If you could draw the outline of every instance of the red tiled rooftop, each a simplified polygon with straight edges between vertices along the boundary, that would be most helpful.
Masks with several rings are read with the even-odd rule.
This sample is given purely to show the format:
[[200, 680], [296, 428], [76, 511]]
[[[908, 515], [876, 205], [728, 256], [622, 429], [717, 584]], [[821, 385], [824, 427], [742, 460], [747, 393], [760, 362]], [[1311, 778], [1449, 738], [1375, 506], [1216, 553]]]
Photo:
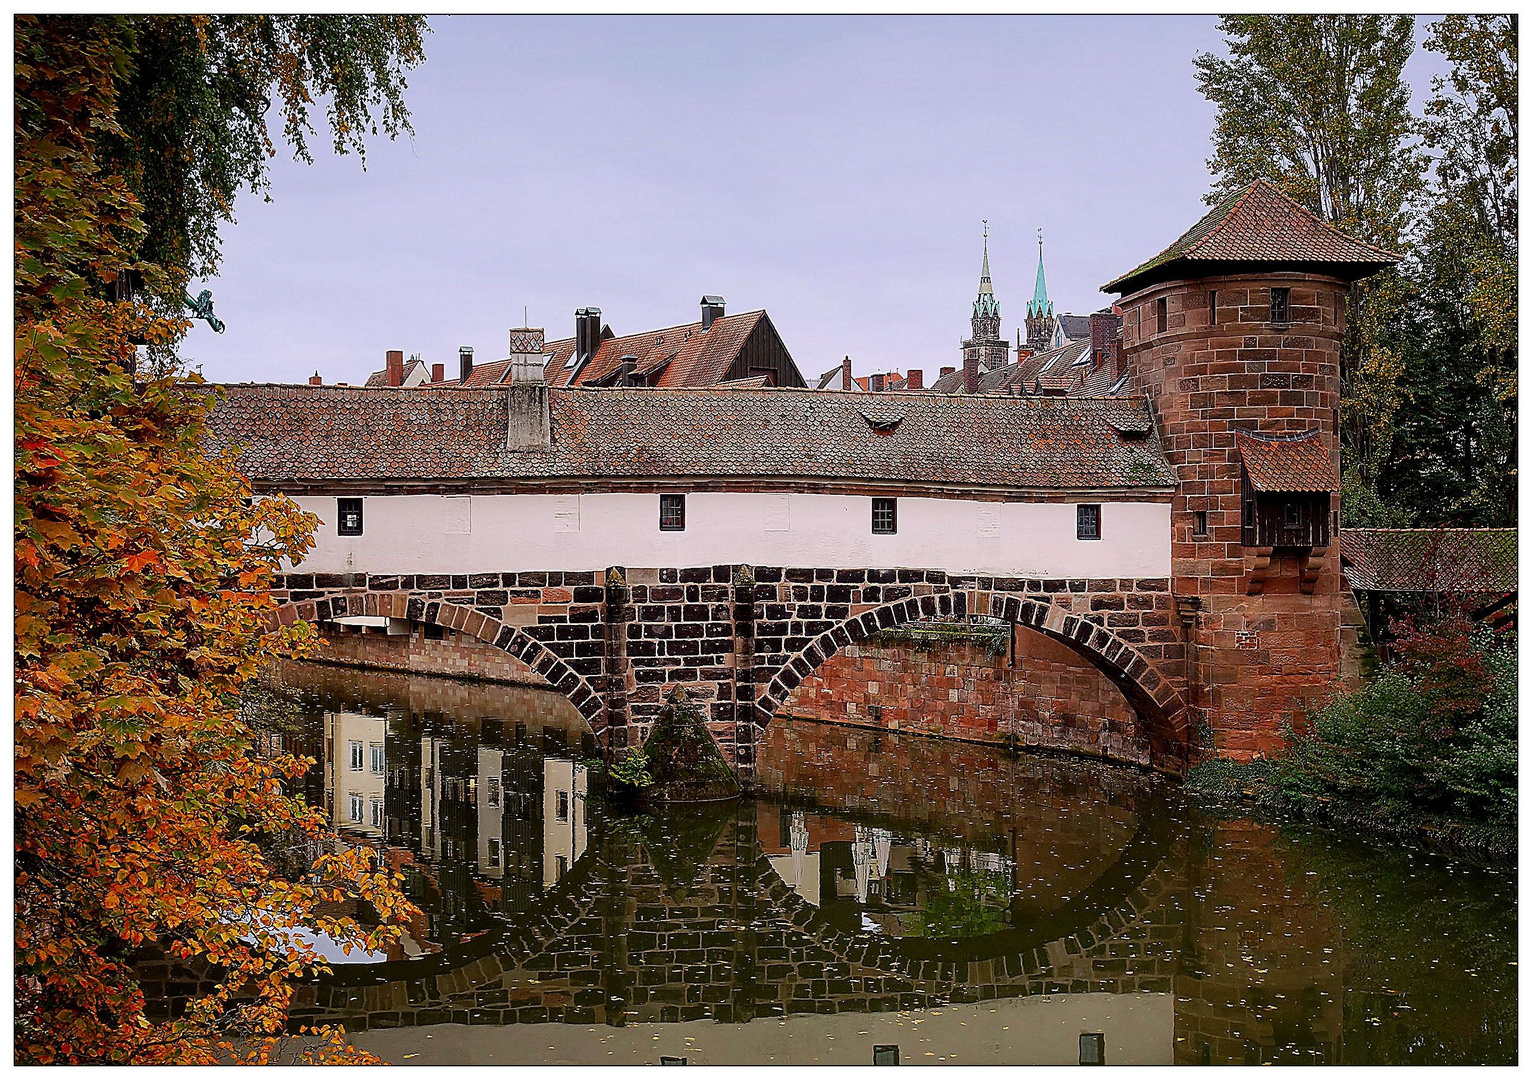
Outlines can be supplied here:
[[1234, 434], [1236, 444], [1251, 482], [1257, 491], [1285, 493], [1316, 493], [1337, 491], [1336, 467], [1317, 430], [1298, 436], [1267, 436], [1237, 429]]

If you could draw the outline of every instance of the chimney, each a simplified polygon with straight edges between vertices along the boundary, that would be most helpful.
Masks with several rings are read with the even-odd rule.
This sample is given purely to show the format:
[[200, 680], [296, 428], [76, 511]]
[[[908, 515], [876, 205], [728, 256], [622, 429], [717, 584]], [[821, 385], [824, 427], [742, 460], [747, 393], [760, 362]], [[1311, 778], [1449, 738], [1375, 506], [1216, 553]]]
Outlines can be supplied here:
[[[551, 426], [548, 385], [541, 379], [541, 367], [536, 367], [537, 381], [516, 382], [507, 387], [508, 419], [506, 450], [511, 451], [548, 451], [551, 446]], [[514, 374], [518, 369], [513, 365], [511, 370]]]
[[723, 297], [714, 295], [704, 295], [701, 300], [702, 316], [702, 329], [705, 333], [716, 320], [723, 317], [725, 313], [725, 301]]
[[443, 363], [433, 363], [431, 367], [431, 383], [440, 383], [444, 381], [445, 377], [445, 367]]
[[466, 385], [474, 369], [474, 349], [470, 346], [460, 346], [459, 353], [460, 370], [459, 381], [461, 385]]
[[322, 378], [317, 370], [308, 380], [308, 385], [315, 386], [323, 385]]
[[874, 392], [880, 392], [884, 389], [886, 376], [882, 374], [875, 374], [870, 376], [869, 381], [869, 389]]
[[576, 310], [576, 339], [575, 362], [587, 359], [599, 348], [601, 335], [601, 309], [594, 307], [585, 307]]
[[923, 369], [911, 369], [906, 373], [904, 389], [909, 390], [917, 390], [924, 389], [923, 380]]
[[631, 385], [638, 358], [631, 354], [620, 357], [618, 376], [616, 385], [625, 387]]
[[398, 387], [402, 385], [404, 355], [402, 350], [388, 350], [386, 354], [385, 377], [385, 385], [389, 387]]
[[537, 355], [540, 359], [544, 354], [544, 328], [519, 327], [509, 330], [509, 354], [513, 357], [525, 355]]
[[976, 394], [978, 389], [979, 363], [977, 355], [965, 356], [963, 368], [963, 389], [966, 394]]
[[851, 369], [851, 362], [849, 356], [845, 356], [841, 368], [841, 389], [846, 390], [852, 389], [854, 384]]
[[940, 368], [939, 377], [945, 377], [952, 374], [956, 371], [956, 368], [952, 366], [944, 366]]

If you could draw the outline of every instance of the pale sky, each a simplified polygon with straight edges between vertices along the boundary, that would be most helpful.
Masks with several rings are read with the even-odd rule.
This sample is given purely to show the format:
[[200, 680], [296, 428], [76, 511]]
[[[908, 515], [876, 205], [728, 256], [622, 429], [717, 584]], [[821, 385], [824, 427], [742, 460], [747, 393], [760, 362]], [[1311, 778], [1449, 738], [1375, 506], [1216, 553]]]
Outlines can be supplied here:
[[732, 313], [765, 307], [809, 381], [850, 354], [856, 373], [958, 365], [981, 262], [981, 219], [989, 218], [991, 266], [1006, 337], [1014, 340], [1036, 273], [1036, 230], [1043, 229], [1049, 293], [1059, 311], [1085, 314], [1109, 302], [1098, 286], [1160, 250], [1202, 215], [1214, 110], [1195, 89], [1192, 56], [1222, 47], [1213, 16], [890, 19], [710, 19], [433, 17], [424, 64], [408, 76], [414, 138], [372, 144], [365, 173], [356, 158], [317, 152], [311, 167], [282, 154], [272, 163], [272, 203], [242, 196], [213, 289], [224, 336], [198, 322], [182, 349], [210, 380], [301, 382], [317, 369], [327, 382], [361, 382], [395, 348], [456, 369], [458, 345], [474, 345], [480, 363], [506, 355], [506, 330], [528, 318], [553, 338], [573, 336], [575, 308], [596, 305], [619, 335], [695, 321], [703, 293], [723, 294]]

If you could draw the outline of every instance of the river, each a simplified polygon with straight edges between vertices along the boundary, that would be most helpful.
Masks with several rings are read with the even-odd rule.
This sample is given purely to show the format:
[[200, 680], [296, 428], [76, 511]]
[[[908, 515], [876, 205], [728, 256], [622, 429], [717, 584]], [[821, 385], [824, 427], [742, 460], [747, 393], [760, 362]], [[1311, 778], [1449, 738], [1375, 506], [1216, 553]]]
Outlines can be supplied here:
[[759, 791], [732, 803], [649, 815], [624, 812], [601, 799], [589, 733], [564, 699], [541, 690], [289, 663], [273, 673], [267, 690], [286, 706], [279, 739], [318, 760], [304, 788], [348, 843], [371, 844], [399, 871], [422, 916], [388, 955], [346, 957], [324, 981], [298, 989], [294, 1018], [343, 1022], [359, 1044], [392, 1062], [415, 1064], [638, 1064], [683, 1057], [688, 1064], [868, 1064], [896, 1053], [903, 1064], [1227, 1063], [1515, 1063], [1517, 1024], [1516, 874], [1322, 830], [1205, 815], [1187, 804], [1174, 783], [1128, 767], [806, 722], [773, 722], [760, 752]]

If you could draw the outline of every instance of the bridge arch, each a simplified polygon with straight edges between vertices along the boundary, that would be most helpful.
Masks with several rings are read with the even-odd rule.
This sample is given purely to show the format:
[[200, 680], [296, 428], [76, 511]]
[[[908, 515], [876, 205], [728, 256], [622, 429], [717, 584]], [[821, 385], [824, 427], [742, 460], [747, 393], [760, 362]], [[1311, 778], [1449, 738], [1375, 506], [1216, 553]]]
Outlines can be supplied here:
[[524, 662], [556, 691], [567, 698], [600, 739], [605, 731], [604, 700], [585, 677], [519, 626], [505, 623], [473, 608], [419, 593], [402, 591], [336, 593], [321, 598], [287, 602], [276, 608], [275, 621], [284, 626], [300, 621], [319, 623], [352, 616], [390, 617], [452, 629], [490, 645]]
[[929, 618], [984, 614], [1037, 632], [1060, 643], [1096, 668], [1120, 691], [1141, 719], [1148, 737], [1151, 765], [1162, 772], [1184, 773], [1189, 756], [1187, 704], [1178, 690], [1137, 650], [1111, 631], [1037, 595], [984, 594], [982, 605], [980, 594], [956, 590], [946, 593], [906, 598], [868, 609], [817, 635], [767, 678], [757, 682], [764, 687], [756, 701], [756, 724], [763, 729], [796, 687], [831, 656], [880, 632]]

